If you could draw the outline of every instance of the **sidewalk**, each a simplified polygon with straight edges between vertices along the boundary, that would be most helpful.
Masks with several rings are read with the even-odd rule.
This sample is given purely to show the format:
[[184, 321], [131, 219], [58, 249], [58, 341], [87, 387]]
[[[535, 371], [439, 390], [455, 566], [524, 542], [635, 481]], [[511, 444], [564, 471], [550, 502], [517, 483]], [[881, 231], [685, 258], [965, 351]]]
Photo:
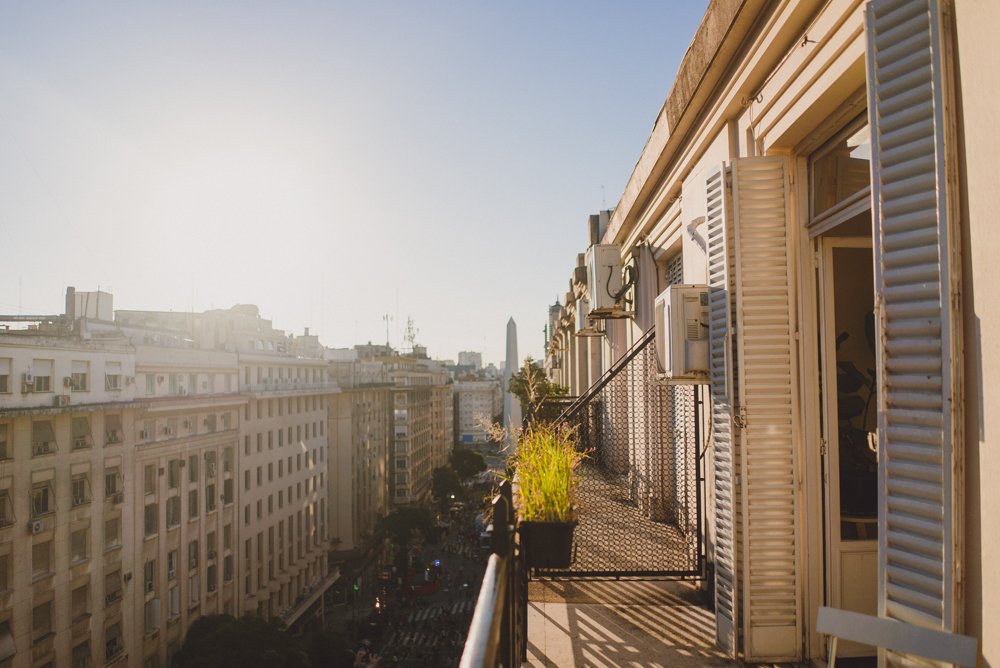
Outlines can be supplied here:
[[528, 628], [528, 661], [523, 665], [535, 668], [681, 668], [710, 666], [735, 667], [737, 662], [726, 659], [714, 645], [714, 615], [703, 606], [693, 584], [681, 582], [627, 581], [563, 581], [533, 581], [529, 583]]

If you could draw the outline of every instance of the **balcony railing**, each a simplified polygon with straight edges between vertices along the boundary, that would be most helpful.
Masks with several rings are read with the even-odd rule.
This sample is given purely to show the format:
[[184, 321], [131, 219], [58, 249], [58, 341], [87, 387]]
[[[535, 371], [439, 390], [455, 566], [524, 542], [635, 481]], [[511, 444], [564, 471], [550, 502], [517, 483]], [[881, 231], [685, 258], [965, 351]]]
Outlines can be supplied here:
[[517, 537], [518, 530], [516, 517], [513, 511], [510, 483], [505, 481], [493, 501], [493, 515], [492, 550], [485, 573], [459, 668], [508, 668], [521, 665], [527, 658], [527, 622], [528, 572]]
[[259, 383], [250, 384], [240, 383], [240, 391], [253, 393], [266, 392], [278, 392], [283, 391], [306, 390], [339, 389], [339, 385], [335, 381], [315, 382], [287, 381], [273, 380], [269, 382], [265, 380]]

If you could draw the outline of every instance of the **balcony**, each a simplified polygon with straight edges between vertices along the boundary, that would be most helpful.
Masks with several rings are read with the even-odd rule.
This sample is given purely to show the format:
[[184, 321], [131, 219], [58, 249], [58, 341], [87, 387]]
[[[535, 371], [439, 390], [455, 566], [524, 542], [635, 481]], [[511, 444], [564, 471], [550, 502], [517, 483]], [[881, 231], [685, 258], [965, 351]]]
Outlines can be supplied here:
[[302, 596], [290, 607], [280, 613], [281, 619], [289, 626], [295, 623], [304, 612], [307, 611], [340, 576], [340, 572], [339, 568], [335, 568], [332, 572], [307, 588], [306, 593]]
[[525, 565], [510, 514], [510, 486], [502, 485], [500, 494], [494, 502], [494, 518], [510, 518], [495, 525], [492, 551], [459, 667], [526, 666], [552, 668], [568, 668], [578, 666], [681, 666], [739, 666], [738, 662], [728, 659], [715, 645], [715, 617], [706, 604], [706, 598], [695, 581], [529, 579], [529, 570]]

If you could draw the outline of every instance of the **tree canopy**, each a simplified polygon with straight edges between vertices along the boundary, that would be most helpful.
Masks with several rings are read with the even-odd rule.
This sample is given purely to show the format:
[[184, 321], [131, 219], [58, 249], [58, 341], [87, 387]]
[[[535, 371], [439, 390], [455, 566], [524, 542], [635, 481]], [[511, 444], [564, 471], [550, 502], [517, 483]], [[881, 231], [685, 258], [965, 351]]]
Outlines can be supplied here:
[[509, 381], [507, 390], [519, 399], [524, 413], [524, 422], [529, 425], [539, 422], [551, 422], [558, 418], [561, 411], [561, 407], [546, 404], [547, 400], [568, 395], [568, 388], [563, 386], [552, 383], [547, 378], [543, 368], [536, 363], [531, 356], [527, 356], [521, 369], [512, 375]]
[[286, 633], [284, 623], [277, 619], [269, 620], [253, 615], [248, 615], [238, 619], [229, 615], [210, 615], [197, 618], [188, 630], [184, 643], [173, 659], [173, 665], [179, 668], [309, 668], [310, 661], [300, 642]]
[[449, 466], [435, 468], [432, 474], [432, 493], [442, 509], [446, 509], [451, 503], [451, 496], [461, 497], [464, 491], [462, 487], [460, 478], [453, 468]]
[[406, 545], [412, 539], [415, 532], [426, 534], [433, 524], [433, 519], [428, 509], [424, 507], [403, 506], [394, 509], [386, 516], [379, 521], [395, 544]]
[[478, 452], [462, 448], [457, 448], [452, 452], [451, 459], [451, 466], [461, 480], [466, 480], [475, 476], [489, 468], [482, 454]]

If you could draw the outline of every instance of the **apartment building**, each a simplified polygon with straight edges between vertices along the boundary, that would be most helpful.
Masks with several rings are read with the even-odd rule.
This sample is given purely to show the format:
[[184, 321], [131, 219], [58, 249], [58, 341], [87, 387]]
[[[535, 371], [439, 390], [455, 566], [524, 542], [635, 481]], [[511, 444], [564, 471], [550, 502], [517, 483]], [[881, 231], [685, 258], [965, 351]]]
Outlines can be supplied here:
[[[622, 264], [634, 266], [628, 308], [598, 325], [602, 336], [584, 342], [575, 319], [600, 287], [573, 280], [548, 351], [550, 374], [584, 391], [584, 350], [596, 341], [608, 367], [647, 344], [655, 319], [654, 296], [672, 284], [698, 284], [707, 296], [707, 328], [693, 327], [688, 339], [707, 342], [709, 369], [700, 393], [711, 421], [706, 456], [706, 547], [718, 647], [749, 662], [825, 660], [832, 638], [816, 630], [820, 606], [894, 620], [916, 636], [923, 627], [977, 638], [983, 666], [1000, 662], [1000, 589], [996, 588], [997, 470], [993, 400], [999, 390], [996, 357], [987, 344], [1000, 328], [1000, 319], [987, 296], [996, 292], [995, 155], [998, 59], [990, 31], [1000, 20], [1000, 5], [959, 0], [817, 0], [789, 3], [711, 3], [616, 209], [592, 243], [616, 244]], [[841, 641], [838, 656], [879, 656], [879, 665], [924, 665], [904, 651]], [[610, 428], [642, 426], [641, 399], [655, 384], [641, 380], [633, 385], [635, 399], [609, 418]], [[634, 450], [627, 468], [641, 482], [644, 452]]]
[[[157, 473], [167, 478], [154, 487], [189, 526], [198, 512], [195, 490], [200, 492], [204, 507], [210, 503], [205, 495], [213, 486], [223, 505], [215, 527], [200, 521], [198, 535], [185, 536], [178, 562], [198, 572], [187, 575], [179, 592], [165, 585], [169, 598], [159, 608], [173, 612], [175, 599], [180, 598], [181, 632], [205, 605], [235, 614], [279, 615], [290, 627], [314, 623], [322, 618], [322, 594], [337, 577], [327, 571], [326, 393], [337, 392], [336, 383], [328, 380], [325, 360], [295, 355], [308, 348], [309, 336], [300, 341], [274, 328], [253, 305], [241, 305], [194, 314], [151, 311], [116, 311], [116, 325], [156, 362], [139, 389], [170, 396], [152, 428], [181, 435], [195, 427], [220, 435], [202, 444], [201, 431], [196, 432], [202, 471], [194, 479], [192, 444], [180, 442], [169, 448], [155, 449]], [[165, 553], [160, 545], [161, 573], [171, 572], [173, 543]], [[169, 639], [159, 639], [161, 660], [167, 660], [174, 645], [172, 632]], [[199, 414], [185, 415], [196, 407], [187, 407], [196, 391]], [[223, 470], [215, 482], [206, 473], [217, 472], [220, 458]], [[185, 363], [201, 365], [184, 372]]]
[[454, 386], [454, 408], [457, 443], [464, 447], [482, 446], [488, 439], [487, 428], [490, 420], [502, 410], [502, 398], [499, 381], [491, 380], [489, 381], [455, 381]]
[[136, 647], [127, 640], [142, 632], [142, 617], [131, 614], [132, 594], [141, 586], [132, 577], [135, 553], [143, 548], [132, 532], [136, 505], [130, 502], [137, 484], [132, 455], [143, 402], [135, 402], [135, 353], [127, 338], [117, 332], [88, 333], [73, 316], [75, 306], [72, 294], [68, 297], [68, 315], [40, 318], [29, 329], [0, 331], [0, 665], [18, 667], [113, 665]]
[[237, 355], [230, 352], [177, 347], [137, 345], [135, 359], [136, 396], [143, 404], [136, 412], [134, 457], [135, 483], [127, 490], [132, 505], [136, 510], [130, 532], [137, 542], [131, 567], [134, 596], [127, 600], [134, 623], [128, 645], [132, 658], [147, 668], [168, 664], [183, 641], [185, 631], [199, 615], [237, 614], [238, 588], [235, 580], [237, 570], [239, 515], [236, 505], [237, 453], [247, 398], [239, 393]]
[[482, 368], [482, 352], [464, 351], [458, 353], [458, 365], [467, 365], [471, 366], [477, 371]]
[[392, 499], [394, 504], [420, 503], [430, 492], [431, 474], [434, 467], [444, 465], [453, 447], [453, 428], [449, 422], [453, 417], [453, 394], [448, 373], [441, 364], [425, 358], [394, 355], [372, 359], [386, 365], [390, 379], [395, 385], [392, 402], [393, 418], [391, 471]]
[[391, 411], [394, 384], [383, 362], [332, 359], [329, 363], [329, 372], [340, 388], [341, 393], [328, 395], [329, 443], [330, 456], [327, 461], [330, 507], [329, 514], [331, 561], [353, 577], [373, 578], [384, 557], [385, 540], [376, 530], [377, 521], [391, 510], [390, 491], [390, 435], [393, 425]]

